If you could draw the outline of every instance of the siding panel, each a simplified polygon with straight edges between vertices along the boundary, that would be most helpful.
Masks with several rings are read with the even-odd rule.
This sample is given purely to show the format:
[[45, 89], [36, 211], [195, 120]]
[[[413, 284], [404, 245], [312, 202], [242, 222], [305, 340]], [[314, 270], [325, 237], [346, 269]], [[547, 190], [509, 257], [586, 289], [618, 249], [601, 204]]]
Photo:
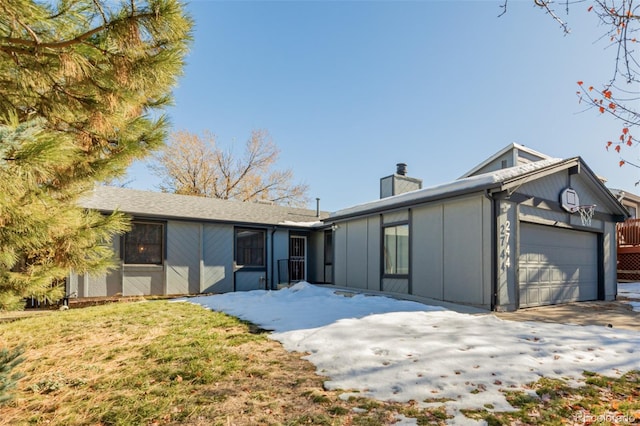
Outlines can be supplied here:
[[347, 251], [347, 235], [348, 223], [340, 223], [334, 234], [334, 268], [333, 273], [335, 284], [341, 286], [347, 286], [347, 265], [349, 261]]
[[483, 301], [483, 249], [484, 245], [483, 238], [483, 222], [482, 195], [475, 198], [451, 202], [444, 204], [444, 300], [455, 302], [482, 305]]
[[129, 267], [125, 266], [123, 282], [123, 296], [140, 295], [159, 295], [164, 294], [164, 270], [162, 266], [138, 267]]
[[403, 294], [408, 294], [409, 290], [408, 279], [394, 278], [383, 278], [382, 283], [383, 281], [383, 290], [386, 292], [396, 293]]
[[381, 231], [380, 216], [369, 217], [367, 223], [368, 236], [367, 245], [367, 267], [367, 289], [378, 291], [381, 290], [381, 280], [380, 282], [381, 267], [380, 263], [381, 259]]
[[367, 263], [368, 257], [367, 219], [359, 219], [348, 223], [347, 247], [348, 253], [347, 266], [347, 286], [357, 288], [366, 289], [368, 280], [367, 273], [368, 267]]
[[236, 287], [236, 291], [249, 291], [254, 290], [265, 289], [265, 271], [248, 271], [238, 270], [235, 274]]
[[191, 223], [175, 222], [169, 222], [167, 225], [167, 258], [166, 262], [167, 268], [167, 294], [192, 294], [200, 292], [200, 273], [199, 269], [200, 253], [200, 225]]
[[438, 205], [413, 209], [411, 234], [412, 254], [411, 269], [413, 294], [419, 296], [442, 300], [444, 296], [443, 279], [443, 205]]
[[233, 291], [233, 278], [232, 274], [233, 262], [233, 227], [229, 225], [204, 225], [203, 230], [203, 271], [200, 292], [207, 293], [221, 293]]

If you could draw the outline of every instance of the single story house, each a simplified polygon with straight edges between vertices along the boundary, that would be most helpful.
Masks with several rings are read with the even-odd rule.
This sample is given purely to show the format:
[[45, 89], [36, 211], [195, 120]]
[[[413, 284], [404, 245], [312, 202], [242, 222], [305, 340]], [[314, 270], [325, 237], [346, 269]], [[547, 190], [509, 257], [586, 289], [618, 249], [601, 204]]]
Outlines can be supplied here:
[[[455, 181], [423, 189], [421, 180], [406, 176], [406, 166], [399, 163], [397, 172], [380, 180], [380, 199], [331, 213], [252, 203], [242, 203], [116, 188], [99, 188], [81, 205], [108, 213], [116, 208], [133, 216], [133, 230], [113, 243], [120, 263], [115, 272], [97, 277], [71, 275], [68, 291], [77, 291], [80, 297], [120, 294], [175, 294], [220, 292], [277, 288], [279, 284], [301, 280], [406, 297], [426, 298], [504, 311], [536, 306], [586, 300], [614, 300], [617, 293], [616, 268], [616, 223], [625, 219], [629, 214], [580, 157], [565, 159], [552, 158], [518, 144], [510, 144]], [[296, 261], [305, 266], [296, 270]]]
[[[586, 300], [614, 300], [617, 294], [615, 225], [629, 214], [580, 157], [556, 159], [512, 143], [455, 181], [441, 185], [400, 194], [335, 212], [326, 220], [334, 229], [334, 283], [339, 286], [417, 296], [497, 310], [514, 310], [519, 308]], [[577, 208], [587, 210], [594, 206], [592, 219], [582, 221]]]
[[117, 210], [127, 213], [132, 217], [132, 228], [126, 235], [113, 239], [113, 249], [116, 255], [117, 268], [106, 274], [96, 276], [71, 274], [67, 286], [68, 294], [76, 293], [80, 297], [98, 297], [118, 295], [174, 295], [204, 293], [218, 293], [259, 289], [276, 289], [279, 284], [302, 280], [317, 282], [328, 281], [324, 258], [325, 233], [311, 230], [327, 216], [325, 212], [258, 203], [249, 203], [113, 187], [97, 187], [80, 203], [83, 207], [97, 210], [107, 214]]

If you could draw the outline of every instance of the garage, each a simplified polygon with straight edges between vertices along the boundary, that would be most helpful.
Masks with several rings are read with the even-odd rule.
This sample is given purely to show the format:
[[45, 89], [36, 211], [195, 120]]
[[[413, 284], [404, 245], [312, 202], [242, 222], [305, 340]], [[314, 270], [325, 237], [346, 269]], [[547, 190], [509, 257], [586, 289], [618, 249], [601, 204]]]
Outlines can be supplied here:
[[598, 252], [597, 247], [598, 237], [596, 233], [579, 231], [521, 222], [520, 227], [520, 254], [518, 259], [519, 307], [530, 307], [578, 301], [598, 300]]

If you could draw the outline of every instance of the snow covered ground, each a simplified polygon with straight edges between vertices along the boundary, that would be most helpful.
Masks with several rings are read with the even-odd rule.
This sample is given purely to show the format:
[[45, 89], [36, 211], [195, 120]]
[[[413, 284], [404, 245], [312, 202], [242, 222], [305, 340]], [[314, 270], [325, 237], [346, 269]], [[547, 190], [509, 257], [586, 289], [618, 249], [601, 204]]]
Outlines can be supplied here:
[[626, 301], [624, 302], [632, 305], [634, 311], [640, 311], [640, 283], [618, 283], [618, 295], [627, 299], [636, 299]]
[[[584, 369], [613, 376], [640, 367], [640, 332], [591, 326], [506, 321], [489, 314], [463, 314], [437, 307], [380, 296], [355, 295], [304, 283], [300, 283], [290, 288], [277, 291], [254, 291], [193, 298], [188, 301], [247, 320], [265, 329], [274, 330], [270, 337], [281, 342], [287, 350], [311, 353], [306, 358], [315, 365], [319, 374], [327, 377], [326, 388], [345, 389], [345, 397], [355, 394], [381, 400], [403, 401], [415, 400], [425, 405], [436, 399], [450, 399], [445, 405], [450, 413], [454, 414], [453, 424], [475, 424], [458, 411], [462, 408], [481, 408], [489, 403], [499, 411], [511, 409], [500, 390], [517, 389], [544, 376], [580, 379]], [[411, 424], [409, 420], [403, 418], [403, 424]]]

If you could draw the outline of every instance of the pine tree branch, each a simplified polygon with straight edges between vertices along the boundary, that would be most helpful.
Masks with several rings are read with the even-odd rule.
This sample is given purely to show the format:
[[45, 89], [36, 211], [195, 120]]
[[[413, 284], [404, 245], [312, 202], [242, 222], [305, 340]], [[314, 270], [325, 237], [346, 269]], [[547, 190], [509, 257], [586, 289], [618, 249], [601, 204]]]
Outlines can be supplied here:
[[[28, 48], [22, 48], [15, 46], [4, 45], [0, 45], [0, 51], [4, 52], [12, 56], [16, 54], [25, 55], [33, 55], [33, 51]], [[38, 54], [46, 57], [53, 58], [58, 58], [58, 55], [53, 53], [39, 51]]]
[[111, 22], [101, 25], [75, 37], [69, 40], [54, 42], [44, 42], [32, 41], [19, 38], [7, 37], [0, 37], [0, 41], [8, 44], [26, 46], [31, 48], [60, 49], [70, 47], [80, 43], [94, 35], [103, 31], [111, 28], [121, 23], [132, 21], [136, 22], [143, 19], [156, 17], [156, 14], [152, 13], [142, 13], [144, 14], [133, 15], [123, 18], [117, 19]]

